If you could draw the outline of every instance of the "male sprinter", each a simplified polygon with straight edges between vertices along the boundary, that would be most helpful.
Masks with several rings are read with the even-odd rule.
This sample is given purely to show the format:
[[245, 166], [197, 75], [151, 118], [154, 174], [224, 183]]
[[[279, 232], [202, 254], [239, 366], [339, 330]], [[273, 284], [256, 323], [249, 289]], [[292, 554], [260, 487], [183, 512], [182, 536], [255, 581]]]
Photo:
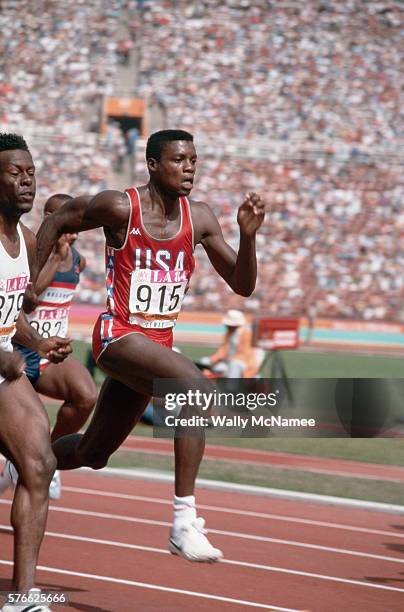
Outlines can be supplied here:
[[[52, 364], [37, 353], [14, 342], [14, 348], [20, 351], [25, 360], [25, 373], [37, 392], [49, 397], [65, 401], [58, 411], [56, 423], [51, 434], [51, 442], [62, 436], [79, 431], [86, 421], [95, 404], [97, 391], [95, 384], [88, 371], [80, 362], [71, 356], [60, 365]], [[85, 266], [85, 260], [73, 246], [78, 234], [66, 234], [60, 238], [53, 252], [41, 271], [35, 284], [35, 291], [39, 296], [39, 303], [35, 310], [27, 316], [28, 321], [43, 338], [55, 335], [66, 337], [68, 329], [68, 316], [75, 290], [79, 282], [80, 274]], [[59, 209], [71, 196], [63, 194], [55, 194], [46, 201], [44, 208], [44, 216], [48, 215]], [[56, 470], [49, 489], [50, 499], [59, 499], [61, 495], [60, 473]], [[0, 491], [4, 487], [0, 478]], [[5, 470], [3, 481], [7, 474]]]
[[[248, 194], [238, 211], [237, 217], [240, 228], [240, 242], [238, 255], [224, 241], [219, 223], [207, 204], [187, 199], [193, 187], [197, 158], [192, 135], [181, 130], [165, 130], [154, 134], [148, 139], [146, 155], [150, 179], [148, 184], [125, 192], [105, 191], [93, 197], [75, 197], [43, 222], [38, 234], [38, 267], [43, 266], [60, 234], [103, 227], [106, 238], [106, 259], [107, 311], [98, 318], [93, 335], [93, 350], [98, 365], [108, 376], [101, 391], [93, 418], [84, 436], [76, 434], [59, 439], [53, 446], [60, 469], [72, 469], [80, 466], [103, 467], [112, 453], [121, 445], [141, 416], [152, 394], [154, 378], [175, 378], [180, 381], [201, 377], [194, 364], [182, 355], [172, 351], [173, 328], [194, 268], [193, 250], [196, 244], [202, 244], [213, 266], [234, 291], [248, 297], [254, 289], [256, 280], [255, 236], [264, 219], [264, 204], [257, 194]], [[175, 475], [174, 522], [170, 539], [170, 551], [195, 561], [216, 561], [222, 557], [222, 552], [212, 546], [204, 534], [203, 520], [196, 517], [194, 490], [195, 480], [204, 449], [203, 437], [175, 437]]]
[[[71, 350], [68, 339], [58, 338], [42, 338], [27, 322], [21, 310], [25, 291], [35, 264], [36, 250], [36, 240], [34, 234], [20, 223], [20, 217], [31, 210], [35, 195], [35, 169], [31, 155], [23, 138], [14, 134], [0, 134], [0, 451], [15, 464], [19, 475], [11, 511], [11, 520], [14, 531], [14, 555], [13, 590], [25, 592], [33, 588], [39, 550], [44, 533], [48, 506], [48, 488], [57, 463], [50, 446], [49, 423], [45, 410], [33, 388], [23, 373], [24, 361], [19, 353], [13, 352], [11, 340], [13, 336], [22, 344], [36, 350], [40, 355], [57, 363], [65, 358]], [[10, 606], [6, 603], [2, 612], [22, 612], [27, 606]], [[40, 604], [35, 609], [39, 612], [47, 612], [49, 608]]]

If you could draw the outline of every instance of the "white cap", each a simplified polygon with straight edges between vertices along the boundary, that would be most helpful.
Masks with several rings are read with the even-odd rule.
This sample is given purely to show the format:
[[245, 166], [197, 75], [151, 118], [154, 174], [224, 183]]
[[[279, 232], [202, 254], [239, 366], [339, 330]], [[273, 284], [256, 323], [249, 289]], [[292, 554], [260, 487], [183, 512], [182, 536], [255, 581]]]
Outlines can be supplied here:
[[223, 324], [230, 327], [237, 327], [242, 326], [246, 324], [246, 320], [242, 312], [237, 310], [229, 310], [224, 317], [222, 321]]

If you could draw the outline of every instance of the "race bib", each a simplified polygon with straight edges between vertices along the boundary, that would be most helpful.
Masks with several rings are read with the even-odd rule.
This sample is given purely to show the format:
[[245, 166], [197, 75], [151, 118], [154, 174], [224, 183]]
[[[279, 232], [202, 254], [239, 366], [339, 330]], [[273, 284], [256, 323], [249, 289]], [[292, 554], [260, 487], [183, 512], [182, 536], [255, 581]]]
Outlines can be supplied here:
[[42, 309], [40, 308], [35, 311], [35, 315], [32, 319], [28, 316], [30, 324], [42, 337], [47, 338], [54, 336], [66, 337], [68, 325], [68, 309]]
[[130, 315], [129, 322], [148, 328], [166, 328], [174, 325], [180, 311], [188, 283], [188, 274], [182, 270], [172, 270], [168, 271], [160, 270], [141, 269], [133, 271], [131, 275], [131, 280], [129, 306]]
[[3, 280], [0, 281], [0, 335], [4, 343], [8, 341], [4, 338], [11, 338], [15, 331], [15, 325], [22, 307], [25, 290], [28, 284], [29, 279], [27, 275], [23, 275], [16, 277]]

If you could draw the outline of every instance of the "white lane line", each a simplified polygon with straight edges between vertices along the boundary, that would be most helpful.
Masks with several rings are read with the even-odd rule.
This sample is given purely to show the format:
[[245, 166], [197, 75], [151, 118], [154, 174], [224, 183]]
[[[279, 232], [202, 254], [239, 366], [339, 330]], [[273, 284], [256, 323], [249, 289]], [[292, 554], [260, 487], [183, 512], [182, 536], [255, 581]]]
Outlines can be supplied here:
[[[197, 503], [198, 509], [206, 510], [237, 515], [254, 517], [293, 523], [332, 528], [371, 534], [404, 538], [404, 533], [398, 533], [391, 531], [373, 529], [316, 520], [292, 517], [286, 517], [282, 515], [242, 510], [231, 508], [227, 508]], [[63, 490], [97, 496], [101, 496], [134, 501], [141, 501], [172, 506], [172, 501], [166, 499], [111, 492], [97, 489], [91, 489], [76, 487], [63, 486]]]
[[[379, 560], [403, 563], [403, 560], [392, 557], [354, 551], [347, 549], [341, 549], [312, 544], [274, 538], [252, 534], [223, 530], [213, 529], [209, 529], [209, 533], [219, 535], [267, 543], [272, 543], [322, 551], [361, 557], [366, 557]], [[112, 520], [171, 528], [172, 524], [166, 521], [160, 521], [116, 514], [106, 513], [59, 506], [49, 506], [49, 509], [58, 512], [82, 516], [94, 517], [108, 520]], [[7, 505], [11, 505], [11, 500], [0, 500], [0, 504]]]
[[[296, 502], [305, 502], [345, 507], [357, 510], [369, 510], [373, 512], [382, 512], [397, 515], [404, 515], [404, 505], [393, 504], [341, 497], [301, 492], [297, 491], [228, 482], [199, 478], [196, 482], [198, 488], [218, 491], [274, 498]], [[151, 482], [165, 483], [171, 486], [174, 484], [174, 473], [167, 471], [162, 471], [143, 468], [103, 468], [100, 472], [101, 476], [121, 477]], [[81, 472], [95, 474], [91, 468], [80, 468]]]
[[[270, 566], [263, 566], [260, 568], [270, 571], [295, 575], [307, 577], [334, 582], [336, 582], [358, 586], [379, 589], [386, 590], [404, 593], [404, 589], [396, 587], [392, 587], [384, 585], [375, 584], [357, 580], [348, 579], [308, 572]], [[255, 568], [259, 568], [258, 564], [256, 564]], [[233, 560], [228, 563], [234, 564]]]
[[[252, 607], [283, 612], [299, 612], [299, 610], [276, 606], [271, 604], [265, 604], [220, 596], [211, 594], [180, 589], [153, 584], [116, 578], [94, 574], [83, 573], [69, 570], [44, 566], [37, 566], [37, 570], [47, 572], [73, 576], [82, 578], [119, 584], [166, 592], [219, 601]], [[7, 565], [12, 565], [12, 561], [0, 560], [0, 564]]]
[[[57, 532], [46, 531], [46, 535], [50, 537], [57, 537], [63, 539], [93, 543], [114, 546], [136, 550], [141, 550], [147, 552], [154, 552], [164, 554], [170, 554], [168, 550], [159, 548], [117, 541], [111, 540], [107, 540]], [[344, 549], [339, 549], [328, 547], [300, 543], [298, 542], [270, 539], [273, 543], [289, 545], [319, 550], [328, 552], [332, 552], [384, 561], [404, 564], [404, 559], [379, 555], [363, 553]], [[267, 569], [271, 567], [269, 566], [249, 562], [224, 559], [221, 563], [226, 563], [259, 569]], [[8, 525], [4, 525], [0, 524], [0, 530], [12, 532], [12, 528]]]
[[[349, 579], [292, 569], [240, 561], [223, 559], [221, 563], [253, 569], [265, 570], [271, 572], [288, 574], [328, 581], [381, 590], [386, 590], [404, 593], [404, 589], [390, 586], [370, 583], [358, 580]], [[110, 540], [105, 540], [67, 534], [62, 534], [55, 532], [46, 532], [46, 536], [75, 541], [84, 542], [127, 549], [137, 550], [141, 550], [145, 552], [155, 552], [165, 554], [171, 554], [167, 551], [159, 548], [136, 545]], [[11, 531], [11, 528], [6, 526], [7, 531]]]

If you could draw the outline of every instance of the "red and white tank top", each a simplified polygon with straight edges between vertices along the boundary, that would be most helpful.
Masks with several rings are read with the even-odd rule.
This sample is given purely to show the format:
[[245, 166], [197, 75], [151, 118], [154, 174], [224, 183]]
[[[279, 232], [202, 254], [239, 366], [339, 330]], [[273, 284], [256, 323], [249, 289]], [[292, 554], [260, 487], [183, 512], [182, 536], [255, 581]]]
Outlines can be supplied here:
[[139, 193], [135, 187], [126, 190], [130, 203], [130, 216], [124, 245], [119, 250], [106, 245], [106, 270], [107, 308], [109, 313], [126, 322], [146, 328], [160, 329], [174, 327], [195, 266], [192, 221], [188, 199], [180, 196], [180, 228], [174, 236], [168, 239], [154, 238], [143, 225]]
[[0, 348], [7, 351], [12, 351], [12, 345], [11, 340], [16, 330], [16, 324], [22, 305], [24, 294], [30, 278], [30, 272], [26, 246], [23, 234], [19, 224], [17, 224], [17, 229], [20, 244], [19, 255], [15, 258], [10, 256], [5, 249], [0, 240]]

